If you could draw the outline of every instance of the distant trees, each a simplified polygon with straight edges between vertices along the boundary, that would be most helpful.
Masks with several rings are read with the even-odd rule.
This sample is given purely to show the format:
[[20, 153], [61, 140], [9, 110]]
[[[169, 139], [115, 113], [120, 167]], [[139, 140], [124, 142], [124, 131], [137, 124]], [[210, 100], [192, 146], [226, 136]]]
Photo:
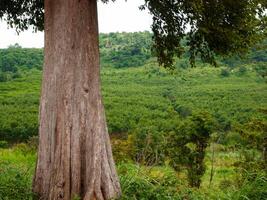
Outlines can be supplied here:
[[[152, 33], [148, 32], [142, 32], [128, 33], [124, 32], [122, 33], [107, 33], [109, 34], [100, 33], [99, 37], [100, 41], [99, 46], [100, 46], [101, 64], [104, 67], [113, 67], [120, 68], [141, 66], [150, 61], [149, 59], [153, 58], [152, 41]], [[6, 81], [18, 76], [19, 76], [21, 69], [31, 69], [33, 68], [42, 69], [43, 63], [43, 49], [22, 48], [19, 44], [9, 45], [8, 49], [0, 49], [0, 81]], [[233, 68], [251, 63], [258, 63], [253, 66], [259, 75], [264, 78], [267, 70], [266, 63], [267, 52], [265, 48], [267, 40], [264, 42], [251, 49], [247, 55], [242, 58], [236, 56], [223, 58], [219, 57], [217, 59], [219, 64]], [[189, 53], [187, 49], [181, 59], [176, 60], [175, 67], [185, 69], [191, 66], [188, 61]], [[222, 72], [222, 76], [228, 76], [229, 74], [223, 68]], [[185, 47], [186, 45], [186, 40], [181, 41]], [[197, 59], [195, 64], [199, 65], [199, 59]]]
[[[147, 60], [152, 57], [151, 54], [152, 33], [148, 32], [136, 32], [134, 33], [118, 33], [100, 34], [100, 44], [101, 62], [102, 66], [110, 66], [118, 68], [125, 67], [133, 67], [140, 66], [144, 65]], [[29, 69], [33, 68], [42, 69], [43, 63], [43, 49], [26, 48], [22, 48], [19, 44], [10, 45], [7, 49], [0, 49], [0, 72], [10, 72], [14, 73], [18, 71], [18, 68], [22, 68]]]
[[105, 66], [113, 66], [118, 68], [125, 67], [131, 67], [140, 66], [144, 65], [147, 60], [151, 57], [152, 33], [148, 32], [137, 32], [133, 33], [118, 33], [100, 34], [100, 44], [101, 64]]
[[23, 68], [21, 67], [28, 68], [37, 68], [41, 69], [43, 64], [43, 51], [42, 49], [32, 48], [22, 48], [17, 44], [9, 46], [7, 49], [0, 49], [0, 70], [5, 72], [6, 71], [14, 72], [18, 70], [17, 67]]
[[24, 70], [32, 69], [33, 68], [42, 69], [43, 59], [43, 51], [42, 49], [28, 48], [23, 48], [17, 44], [13, 45], [11, 45], [6, 49], [0, 49], [0, 82], [2, 82], [10, 80], [14, 78], [17, 78], [21, 76], [21, 72]]

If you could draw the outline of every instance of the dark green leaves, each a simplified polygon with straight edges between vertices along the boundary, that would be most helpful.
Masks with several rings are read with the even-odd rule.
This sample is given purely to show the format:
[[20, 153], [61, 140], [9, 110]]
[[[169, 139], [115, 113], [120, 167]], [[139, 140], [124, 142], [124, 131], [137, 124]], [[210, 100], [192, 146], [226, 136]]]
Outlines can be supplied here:
[[[44, 0], [1, 0], [0, 3], [0, 19], [4, 19], [8, 23], [10, 27], [15, 28], [18, 32], [26, 30], [30, 27], [33, 27], [35, 31], [36, 30], [40, 30], [40, 31], [44, 30]], [[109, 1], [107, 0], [102, 0], [102, 2], [106, 3]]]
[[188, 44], [191, 58], [190, 59], [192, 65], [194, 65], [196, 57], [200, 56], [203, 61], [216, 65], [214, 58], [215, 54], [223, 55], [240, 54], [245, 53], [250, 46], [254, 44], [265, 36], [266, 32], [266, 2], [262, 0], [240, 0], [236, 1], [228, 0], [221, 0], [217, 1], [213, 0], [194, 0], [190, 1], [182, 0], [171, 0], [167, 1], [159, 0], [146, 0], [145, 4], [142, 8], [148, 8], [153, 16], [153, 22], [152, 29], [154, 33], [154, 46], [155, 52], [158, 57], [159, 63], [167, 67], [171, 67], [173, 63], [173, 56], [180, 56], [183, 51], [180, 42], [183, 37], [187, 37]]
[[2, 19], [6, 20], [8, 24], [12, 27], [16, 28], [17, 32], [21, 31], [26, 30], [31, 26], [36, 30], [43, 30], [44, 26], [44, 9], [43, 0], [1, 0], [0, 5], [0, 19]]

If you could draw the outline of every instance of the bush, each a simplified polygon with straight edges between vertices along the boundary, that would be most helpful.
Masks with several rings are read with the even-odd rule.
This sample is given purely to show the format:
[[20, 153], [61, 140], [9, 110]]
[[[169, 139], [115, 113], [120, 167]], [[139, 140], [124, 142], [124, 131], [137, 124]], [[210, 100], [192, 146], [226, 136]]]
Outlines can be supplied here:
[[229, 77], [230, 75], [230, 73], [228, 69], [224, 68], [223, 70], [222, 68], [220, 75], [223, 77]]
[[241, 133], [235, 132], [228, 132], [223, 141], [223, 144], [227, 145], [231, 147], [239, 147], [244, 144], [244, 140], [243, 137], [239, 134]]
[[115, 162], [120, 162], [124, 161], [124, 162], [133, 160], [134, 156], [134, 151], [133, 140], [132, 135], [129, 135], [127, 139], [119, 138], [117, 138], [112, 135], [111, 134], [111, 139], [112, 149], [113, 155]]
[[267, 75], [267, 63], [265, 62], [260, 62], [258, 63], [257, 64], [257, 65], [255, 69], [258, 75], [262, 77], [263, 78], [265, 78]]
[[239, 75], [243, 75], [247, 72], [247, 68], [244, 66], [242, 66], [238, 68], [238, 73]]
[[7, 148], [8, 146], [8, 142], [6, 141], [0, 141], [0, 148]]

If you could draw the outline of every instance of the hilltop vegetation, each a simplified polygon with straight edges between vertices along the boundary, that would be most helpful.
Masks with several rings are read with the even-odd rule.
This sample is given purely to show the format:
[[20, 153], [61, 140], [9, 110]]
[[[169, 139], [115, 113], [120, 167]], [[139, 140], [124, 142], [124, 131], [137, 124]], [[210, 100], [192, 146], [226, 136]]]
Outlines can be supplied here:
[[[134, 33], [113, 33], [105, 34], [101, 33], [99, 38], [100, 42], [99, 44], [101, 56], [101, 66], [105, 67], [124, 68], [142, 66], [154, 59], [152, 45], [152, 34], [148, 32], [138, 32]], [[0, 82], [6, 81], [15, 78], [19, 77], [20, 73], [28, 69], [36, 68], [41, 70], [43, 61], [43, 49], [28, 49], [22, 48], [17, 44], [15, 44], [6, 49], [0, 49]], [[262, 65], [258, 70], [262, 74], [266, 74], [267, 40], [251, 49], [246, 56], [241, 57], [235, 56], [224, 58], [217, 58], [217, 62], [219, 66], [225, 66], [231, 68], [241, 67], [240, 65], [257, 63]], [[189, 59], [189, 53], [188, 53], [185, 39], [182, 42], [185, 48], [185, 52], [182, 57], [176, 60], [175, 64], [176, 68], [190, 68]], [[197, 61], [197, 66], [203, 65], [198, 58]]]
[[3, 82], [11, 80], [15, 78], [20, 78], [23, 73], [23, 72], [33, 68], [41, 70], [42, 69], [43, 59], [43, 50], [41, 49], [25, 49], [21, 47], [17, 44], [9, 46], [10, 47], [6, 49], [0, 49], [0, 82]]
[[140, 66], [144, 65], [151, 56], [151, 47], [152, 37], [151, 33], [147, 32], [140, 32], [136, 33], [118, 33], [100, 34], [100, 43], [101, 65], [105, 67], [106, 66], [110, 66], [118, 68], [129, 67], [133, 67]]
[[[121, 199], [153, 199], [158, 200], [177, 199], [267, 199], [267, 178], [266, 174], [267, 164], [267, 117], [266, 53], [265, 41], [261, 46], [251, 50], [247, 57], [243, 59], [236, 58], [218, 59], [220, 68], [216, 68], [197, 62], [198, 68], [191, 68], [188, 61], [186, 52], [183, 58], [177, 60], [173, 71], [160, 68], [150, 53], [150, 32], [139, 33], [101, 34], [100, 39], [102, 90], [110, 135], [112, 139], [113, 151], [121, 181], [124, 195]], [[36, 156], [38, 125], [38, 113], [43, 53], [41, 49], [25, 49], [16, 45], [0, 51], [0, 199], [32, 199], [34, 195], [31, 191], [31, 182]]]

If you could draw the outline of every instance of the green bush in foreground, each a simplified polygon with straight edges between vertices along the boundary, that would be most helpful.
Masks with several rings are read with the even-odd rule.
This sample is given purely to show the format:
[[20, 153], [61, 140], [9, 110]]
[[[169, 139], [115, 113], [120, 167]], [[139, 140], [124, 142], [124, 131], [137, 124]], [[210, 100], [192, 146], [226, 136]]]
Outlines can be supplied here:
[[[202, 186], [198, 189], [188, 187], [186, 178], [181, 174], [179, 177], [174, 170], [167, 166], [154, 166], [148, 167], [135, 164], [127, 162], [129, 163], [118, 163], [117, 166], [123, 193], [121, 200], [219, 200], [265, 200], [267, 196], [267, 183], [266, 174], [262, 173], [258, 173], [253, 179], [249, 178], [253, 175], [249, 173], [243, 180], [241, 185], [237, 186], [234, 182], [234, 179], [226, 184], [230, 185], [222, 188]], [[36, 154], [33, 147], [25, 144], [21, 144], [9, 149], [0, 149], [0, 200], [34, 200], [34, 195], [31, 191], [32, 178], [35, 164]]]

